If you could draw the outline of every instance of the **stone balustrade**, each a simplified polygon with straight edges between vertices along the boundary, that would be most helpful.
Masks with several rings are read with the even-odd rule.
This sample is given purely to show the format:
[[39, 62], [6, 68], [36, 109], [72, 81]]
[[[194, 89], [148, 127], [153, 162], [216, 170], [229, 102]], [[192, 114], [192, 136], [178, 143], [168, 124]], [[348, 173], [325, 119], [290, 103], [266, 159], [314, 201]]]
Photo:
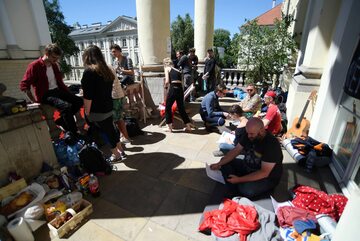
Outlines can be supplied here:
[[225, 68], [220, 70], [221, 74], [221, 78], [224, 84], [228, 87], [238, 87], [243, 86], [245, 85], [246, 71], [241, 70], [237, 69], [229, 69]]

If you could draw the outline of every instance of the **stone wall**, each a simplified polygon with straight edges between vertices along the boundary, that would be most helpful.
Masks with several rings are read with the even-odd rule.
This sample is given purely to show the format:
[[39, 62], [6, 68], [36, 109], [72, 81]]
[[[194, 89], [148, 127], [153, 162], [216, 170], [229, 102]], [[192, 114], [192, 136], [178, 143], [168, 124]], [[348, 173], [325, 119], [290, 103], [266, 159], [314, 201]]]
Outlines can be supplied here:
[[19, 84], [25, 72], [26, 68], [29, 63], [33, 61], [33, 59], [27, 59], [25, 60], [0, 60], [0, 83], [2, 83], [6, 85], [7, 89], [5, 93], [3, 94], [6, 96], [10, 96], [15, 98], [24, 99], [25, 95], [21, 92], [19, 88]]

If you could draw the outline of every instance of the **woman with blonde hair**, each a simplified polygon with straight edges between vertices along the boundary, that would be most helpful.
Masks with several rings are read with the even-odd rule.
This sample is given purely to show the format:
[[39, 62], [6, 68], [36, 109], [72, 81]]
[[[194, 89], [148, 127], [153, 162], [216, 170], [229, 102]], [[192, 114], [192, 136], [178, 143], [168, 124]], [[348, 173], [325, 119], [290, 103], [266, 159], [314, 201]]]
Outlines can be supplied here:
[[83, 91], [85, 115], [91, 126], [98, 128], [105, 134], [107, 135], [111, 148], [112, 156], [111, 160], [116, 161], [120, 161], [126, 157], [126, 155], [121, 145], [119, 138], [119, 134], [116, 129], [113, 122], [113, 110], [112, 89], [115, 76], [112, 70], [108, 66], [105, 61], [101, 51], [97, 46], [91, 45], [85, 49], [82, 56], [85, 69], [81, 81]]
[[184, 103], [184, 93], [182, 83], [181, 72], [177, 69], [173, 67], [173, 61], [169, 58], [165, 58], [163, 61], [164, 65], [165, 79], [165, 89], [168, 90], [166, 101], [165, 113], [166, 123], [168, 127], [168, 131], [172, 132], [173, 126], [172, 106], [176, 100], [176, 102], [178, 111], [183, 121], [186, 126], [185, 131], [191, 131], [194, 126], [191, 122], [185, 110]]

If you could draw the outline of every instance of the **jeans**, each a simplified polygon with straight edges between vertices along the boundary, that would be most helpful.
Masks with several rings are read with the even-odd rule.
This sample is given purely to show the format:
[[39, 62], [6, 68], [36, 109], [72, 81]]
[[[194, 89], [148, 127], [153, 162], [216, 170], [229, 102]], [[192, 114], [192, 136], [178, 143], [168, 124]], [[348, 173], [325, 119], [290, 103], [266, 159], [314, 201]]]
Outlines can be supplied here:
[[79, 97], [74, 95], [69, 92], [57, 88], [47, 91], [42, 98], [42, 103], [47, 104], [54, 107], [60, 111], [64, 124], [63, 128], [68, 131], [75, 133], [77, 132], [77, 128], [74, 117], [74, 113], [75, 115], [83, 105], [83, 100]]
[[220, 169], [224, 178], [226, 185], [229, 189], [232, 195], [236, 196], [237, 195], [243, 196], [249, 198], [260, 196], [260, 195], [269, 193], [272, 189], [276, 187], [279, 181], [268, 178], [264, 178], [256, 181], [247, 182], [236, 184], [234, 184], [227, 182], [229, 175], [243, 176], [255, 171], [255, 170], [249, 171], [245, 164], [243, 159], [235, 159], [230, 162], [224, 165]]
[[220, 151], [224, 153], [225, 154], [229, 152], [231, 150], [235, 148], [236, 147], [232, 144], [226, 143], [220, 143], [219, 146]]
[[185, 124], [190, 123], [190, 120], [185, 110], [184, 103], [184, 94], [183, 89], [180, 84], [179, 86], [174, 85], [170, 85], [170, 88], [167, 97], [166, 102], [165, 113], [166, 123], [168, 124], [173, 123], [172, 112], [172, 106], [176, 100], [177, 105], [177, 109], [184, 123]]

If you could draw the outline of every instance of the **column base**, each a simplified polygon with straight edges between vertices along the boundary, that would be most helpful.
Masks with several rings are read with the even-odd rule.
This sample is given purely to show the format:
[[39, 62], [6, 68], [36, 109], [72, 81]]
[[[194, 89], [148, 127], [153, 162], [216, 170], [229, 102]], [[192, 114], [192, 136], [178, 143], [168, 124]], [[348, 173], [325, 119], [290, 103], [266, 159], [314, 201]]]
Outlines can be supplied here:
[[25, 54], [23, 50], [17, 45], [7, 45], [7, 53], [9, 58], [12, 59], [25, 59]]

